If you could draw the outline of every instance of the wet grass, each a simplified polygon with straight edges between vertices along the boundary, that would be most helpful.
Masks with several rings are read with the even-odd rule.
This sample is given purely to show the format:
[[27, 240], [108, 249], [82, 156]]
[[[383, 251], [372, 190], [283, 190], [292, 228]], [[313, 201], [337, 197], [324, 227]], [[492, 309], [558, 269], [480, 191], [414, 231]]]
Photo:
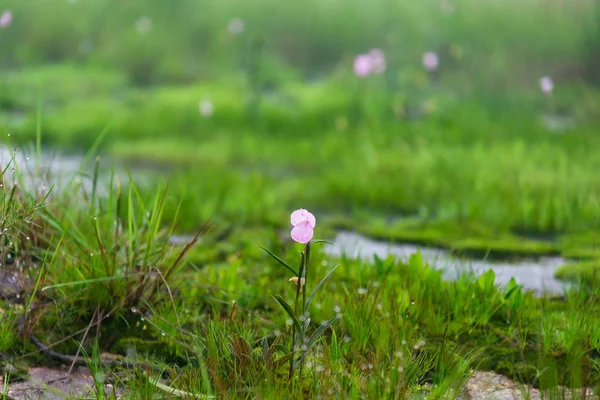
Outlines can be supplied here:
[[[552, 99], [546, 99], [533, 88], [515, 88], [509, 99], [466, 94], [454, 81], [459, 71], [446, 71], [435, 86], [425, 81], [422, 95], [396, 104], [403, 110], [420, 104], [426, 112], [415, 119], [395, 110], [394, 93], [385, 93], [381, 82], [375, 80], [361, 88], [347, 76], [334, 76], [314, 84], [292, 80], [265, 95], [258, 114], [250, 113], [240, 91], [246, 92], [243, 79], [188, 85], [134, 88], [116, 73], [82, 70], [64, 64], [21, 71], [10, 81], [12, 106], [4, 110], [4, 125], [12, 143], [30, 143], [39, 124], [44, 132], [43, 143], [77, 151], [93, 144], [101, 131], [106, 133], [101, 144], [104, 153], [132, 165], [154, 165], [156, 173], [169, 177], [173, 196], [165, 202], [165, 213], [172, 215], [182, 194], [182, 210], [187, 218], [177, 227], [181, 232], [192, 231], [209, 218], [249, 226], [280, 221], [285, 210], [303, 205], [343, 219], [347, 227], [377, 236], [450, 248], [459, 253], [494, 256], [563, 254], [576, 258], [595, 258], [599, 190], [593, 178], [599, 163], [588, 150], [599, 145], [594, 129], [598, 96], [593, 89], [572, 84], [556, 89]], [[538, 118], [552, 108], [566, 108], [578, 113], [576, 126], [564, 132], [550, 132]], [[201, 117], [198, 107], [200, 100], [210, 98], [216, 110], [211, 117]], [[248, 195], [260, 197], [260, 201], [248, 202]], [[586, 107], [576, 106], [584, 97]], [[371, 215], [383, 215], [385, 223]]]
[[[283, 392], [292, 397], [354, 398], [359, 397], [458, 397], [473, 369], [490, 369], [541, 388], [595, 386], [600, 385], [598, 285], [587, 282], [566, 292], [563, 298], [537, 297], [512, 282], [505, 288], [496, 287], [491, 271], [480, 277], [465, 275], [452, 282], [442, 280], [442, 273], [425, 264], [417, 253], [406, 261], [374, 258], [371, 262], [330, 258], [315, 244], [310, 259], [312, 287], [339, 264], [307, 309], [306, 337], [320, 329], [324, 334], [306, 353], [302, 379], [298, 373], [288, 379], [292, 324], [270, 293], [293, 305], [295, 290], [289, 272], [258, 247], [264, 246], [294, 266], [300, 261], [300, 246], [286, 239], [288, 215], [280, 222], [250, 228], [239, 225], [232, 229], [219, 225], [203, 232], [192, 248], [184, 244], [170, 245], [168, 239], [181, 217], [167, 217], [165, 191], [146, 192], [133, 184], [91, 174], [91, 190], [74, 184], [68, 193], [55, 193], [43, 202], [45, 195], [20, 191], [17, 197], [8, 183], [0, 193], [5, 201], [5, 220], [13, 222], [2, 236], [20, 275], [32, 278], [20, 297], [3, 301], [3, 322], [0, 337], [3, 364], [22, 366], [57, 363], [36, 349], [31, 341], [19, 334], [17, 318], [25, 314], [26, 330], [61, 353], [85, 355], [95, 378], [124, 389], [126, 398], [171, 398], [174, 390], [184, 396], [212, 395], [229, 398], [279, 397]], [[102, 351], [149, 363], [149, 368], [113, 368], [99, 362]], [[318, 214], [317, 237], [327, 233]], [[111, 398], [98, 385], [96, 398]], [[112, 189], [101, 195], [97, 188], [105, 183]], [[325, 327], [322, 322], [337, 316], [341, 319]]]
[[[29, 366], [58, 363], [33, 345], [31, 333], [61, 353], [83, 355], [96, 381], [96, 398], [112, 398], [99, 383], [111, 382], [130, 398], [216, 397], [229, 398], [303, 398], [457, 398], [474, 369], [490, 369], [543, 389], [600, 385], [600, 313], [598, 309], [597, 251], [600, 208], [599, 161], [590, 150], [600, 145], [597, 129], [600, 95], [590, 83], [597, 82], [597, 7], [583, 2], [568, 8], [546, 2], [524, 3], [518, 11], [495, 2], [454, 1], [456, 12], [447, 15], [437, 2], [348, 2], [340, 19], [340, 4], [313, 1], [299, 6], [263, 1], [251, 7], [235, 1], [202, 4], [185, 0], [165, 7], [159, 2], [69, 2], [49, 0], [41, 6], [12, 2], [15, 22], [0, 33], [6, 56], [0, 62], [0, 127], [9, 147], [36, 142], [35, 155], [45, 146], [75, 152], [89, 151], [91, 166], [59, 193], [45, 183], [28, 189], [10, 165], [3, 171], [0, 192], [0, 255], [3, 269], [14, 271], [25, 282], [22, 294], [2, 285], [0, 353], [5, 375], [18, 380]], [[342, 227], [378, 238], [445, 248], [457, 255], [504, 259], [561, 255], [570, 262], [556, 276], [576, 284], [561, 297], [536, 297], [513, 283], [498, 289], [490, 272], [480, 277], [465, 275], [450, 283], [416, 254], [410, 260], [374, 259], [368, 262], [327, 257], [317, 245], [311, 256], [311, 286], [340, 264], [311, 305], [300, 329], [302, 335], [323, 334], [304, 355], [303, 373], [288, 377], [295, 321], [280, 308], [272, 293], [291, 305], [298, 294], [287, 271], [258, 247], [262, 245], [296, 266], [300, 248], [289, 240], [289, 212], [303, 206], [318, 216], [317, 237], [329, 239]], [[133, 167], [152, 166], [149, 184], [99, 174], [92, 156], [99, 152]], [[372, 47], [383, 47], [389, 64], [386, 74], [361, 80], [351, 74], [352, 57]], [[102, 351], [143, 362], [143, 367], [108, 367], [100, 362]], [[442, 63], [438, 73], [427, 74], [419, 63], [423, 52], [436, 50]], [[543, 74], [556, 78], [553, 96], [544, 96], [536, 85]], [[241, 36], [230, 35], [225, 27], [234, 16], [244, 19], [246, 30]], [[189, 243], [171, 244], [173, 233], [202, 233]], [[139, 33], [134, 26], [142, 15], [153, 21], [149, 32]], [[211, 100], [215, 113], [202, 117], [198, 103]], [[548, 118], [568, 121], [572, 125], [557, 130], [548, 126]]]

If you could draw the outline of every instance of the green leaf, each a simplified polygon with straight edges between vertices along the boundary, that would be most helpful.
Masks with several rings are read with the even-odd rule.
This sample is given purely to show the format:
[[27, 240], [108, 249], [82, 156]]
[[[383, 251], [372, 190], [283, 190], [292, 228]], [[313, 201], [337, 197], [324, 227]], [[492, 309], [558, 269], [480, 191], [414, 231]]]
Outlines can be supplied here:
[[307, 310], [312, 300], [318, 291], [324, 283], [332, 274], [340, 264], [338, 264], [317, 284], [309, 296], [306, 302], [305, 307], [304, 309]]
[[307, 348], [311, 348], [319, 337], [323, 334], [326, 329], [330, 327], [333, 323], [334, 322], [342, 317], [342, 315], [336, 315], [336, 316], [327, 321], [326, 323], [319, 326], [310, 338], [307, 343]]
[[285, 267], [296, 276], [299, 276], [299, 274], [291, 267], [281, 259], [277, 256], [267, 249], [261, 246], [258, 247], [262, 248], [265, 251], [272, 257]]
[[293, 311], [289, 304], [280, 296], [276, 294], [272, 293], [272, 294], [279, 303], [283, 308], [288, 315], [292, 320], [298, 332], [300, 332], [301, 328], [300, 324]]
[[280, 351], [287, 355], [288, 353], [289, 355], [290, 351], [285, 345], [281, 344], [275, 344], [274, 347], [275, 349]]

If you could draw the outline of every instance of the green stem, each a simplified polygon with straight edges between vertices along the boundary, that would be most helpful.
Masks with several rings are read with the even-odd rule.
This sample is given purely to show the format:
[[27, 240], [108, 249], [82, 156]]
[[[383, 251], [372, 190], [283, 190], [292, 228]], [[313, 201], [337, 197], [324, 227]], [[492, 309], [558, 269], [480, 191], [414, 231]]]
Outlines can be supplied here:
[[[304, 263], [301, 274], [304, 277], [299, 280], [299, 287], [302, 287], [302, 318], [300, 319], [302, 323], [300, 337], [301, 341], [300, 348], [300, 379], [303, 375], [304, 351], [302, 348], [304, 345], [304, 337], [305, 339], [304, 330], [304, 324], [306, 320], [307, 307], [306, 303], [307, 279], [308, 266], [310, 255], [310, 242], [305, 245], [303, 261], [304, 259]], [[303, 278], [304, 280], [304, 285], [301, 285]]]
[[[296, 290], [296, 294], [294, 306], [294, 315], [298, 316], [298, 303], [300, 295], [300, 291], [302, 286], [301, 284], [301, 280], [304, 273], [305, 258], [303, 257], [299, 272], [298, 273], [298, 278]], [[294, 353], [296, 345], [296, 327], [294, 323], [292, 326], [292, 341], [291, 352]], [[292, 356], [290, 362], [289, 374], [288, 378], [291, 379], [293, 375], [294, 358], [296, 358]]]

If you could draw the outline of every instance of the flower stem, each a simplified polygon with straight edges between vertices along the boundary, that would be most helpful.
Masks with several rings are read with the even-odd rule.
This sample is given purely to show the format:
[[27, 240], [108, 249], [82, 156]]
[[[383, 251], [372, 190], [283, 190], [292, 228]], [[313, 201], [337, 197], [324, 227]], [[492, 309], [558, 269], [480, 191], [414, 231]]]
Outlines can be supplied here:
[[305, 245], [304, 254], [303, 261], [304, 259], [304, 265], [302, 271], [303, 278], [299, 282], [305, 281], [302, 287], [302, 318], [300, 319], [302, 323], [300, 337], [301, 341], [300, 348], [300, 376], [302, 379], [303, 372], [304, 356], [305, 356], [303, 348], [304, 344], [305, 335], [305, 331], [304, 325], [306, 321], [307, 309], [306, 300], [307, 282], [307, 278], [308, 266], [310, 255], [310, 242]]
[[[302, 262], [300, 268], [298, 272], [296, 294], [294, 306], [294, 315], [298, 316], [298, 304], [300, 296], [300, 292], [302, 288], [302, 278], [304, 274], [305, 262], [305, 257], [303, 253], [302, 258]], [[292, 326], [292, 341], [291, 352], [294, 353], [296, 345], [296, 327], [294, 323]], [[292, 355], [290, 362], [289, 374], [288, 378], [291, 379], [293, 375], [294, 357]]]

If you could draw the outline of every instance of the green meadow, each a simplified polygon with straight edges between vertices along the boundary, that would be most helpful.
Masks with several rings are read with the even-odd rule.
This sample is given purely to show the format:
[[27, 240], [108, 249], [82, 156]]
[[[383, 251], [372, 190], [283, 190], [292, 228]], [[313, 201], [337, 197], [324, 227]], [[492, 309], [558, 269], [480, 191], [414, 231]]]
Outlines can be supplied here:
[[[536, 398], [532, 390], [551, 398], [591, 398], [579, 389], [600, 387], [600, 311], [599, 306], [600, 172], [600, 6], [593, 1], [358, 0], [298, 2], [223, 0], [127, 0], [0, 0], [0, 135], [3, 145], [0, 197], [0, 359], [4, 399], [20, 398], [9, 387], [27, 380], [34, 367], [85, 366], [92, 380], [90, 398], [370, 398], [475, 398], [468, 385], [476, 371], [493, 371], [523, 385], [523, 398]], [[513, 262], [560, 256], [564, 263], [554, 277], [570, 285], [561, 293], [535, 293], [514, 281], [500, 286], [492, 272], [449, 280], [418, 252], [406, 259], [333, 257], [325, 251], [341, 229], [386, 242], [442, 248], [459, 259]], [[314, 240], [308, 246], [291, 240], [290, 213], [302, 207], [315, 215]], [[380, 48], [386, 67], [361, 77], [354, 69], [355, 57]], [[78, 156], [79, 166], [58, 174], [52, 162]], [[435, 53], [436, 65], [426, 66], [425, 53]], [[543, 77], [551, 78], [552, 88], [544, 88]], [[25, 153], [27, 164], [15, 155]]]

